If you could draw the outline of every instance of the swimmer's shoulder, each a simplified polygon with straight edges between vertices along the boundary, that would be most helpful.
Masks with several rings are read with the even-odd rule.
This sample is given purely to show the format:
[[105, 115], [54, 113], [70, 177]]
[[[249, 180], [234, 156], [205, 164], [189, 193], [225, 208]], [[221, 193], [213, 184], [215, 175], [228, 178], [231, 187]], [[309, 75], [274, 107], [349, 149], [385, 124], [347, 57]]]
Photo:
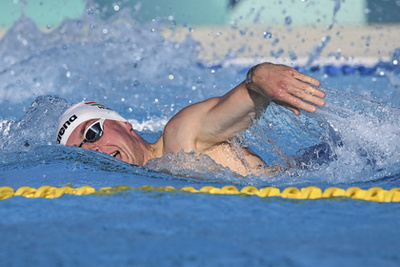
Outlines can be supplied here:
[[174, 116], [170, 120], [166, 125], [164, 129], [163, 138], [165, 149], [169, 152], [179, 153], [182, 149], [187, 152], [194, 151], [202, 153], [209, 148], [209, 144], [202, 141], [203, 133], [207, 132], [207, 129], [203, 129], [205, 124], [205, 120], [207, 120], [207, 112], [215, 102], [217, 98], [212, 98], [202, 102], [196, 103], [185, 108], [180, 111]]

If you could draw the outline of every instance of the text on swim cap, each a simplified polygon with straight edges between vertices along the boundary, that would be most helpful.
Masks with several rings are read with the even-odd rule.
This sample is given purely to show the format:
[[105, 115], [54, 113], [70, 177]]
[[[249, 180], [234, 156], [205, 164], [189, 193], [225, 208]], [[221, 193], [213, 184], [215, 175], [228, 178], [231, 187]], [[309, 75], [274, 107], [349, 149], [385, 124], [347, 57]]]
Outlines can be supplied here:
[[60, 129], [58, 133], [57, 139], [57, 143], [60, 143], [61, 141], [62, 136], [64, 135], [65, 131], [71, 123], [77, 119], [77, 117], [75, 114], [71, 116], [63, 125]]

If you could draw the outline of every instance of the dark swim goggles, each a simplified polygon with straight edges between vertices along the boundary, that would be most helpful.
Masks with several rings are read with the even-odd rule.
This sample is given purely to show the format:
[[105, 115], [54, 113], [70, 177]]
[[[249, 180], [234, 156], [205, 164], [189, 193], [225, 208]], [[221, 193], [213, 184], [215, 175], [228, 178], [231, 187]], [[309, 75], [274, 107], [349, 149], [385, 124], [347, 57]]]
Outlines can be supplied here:
[[84, 134], [84, 139], [80, 145], [78, 146], [81, 147], [82, 147], [83, 144], [88, 143], [93, 143], [99, 140], [102, 136], [104, 132], [104, 126], [103, 126], [105, 119], [98, 119], [100, 120], [96, 121], [89, 126], [86, 130]]

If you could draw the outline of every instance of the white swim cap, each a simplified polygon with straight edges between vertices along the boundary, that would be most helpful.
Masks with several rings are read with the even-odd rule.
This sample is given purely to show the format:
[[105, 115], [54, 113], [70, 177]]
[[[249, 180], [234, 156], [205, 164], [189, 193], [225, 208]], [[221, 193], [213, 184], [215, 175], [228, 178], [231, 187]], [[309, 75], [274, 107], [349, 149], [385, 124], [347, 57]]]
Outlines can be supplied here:
[[82, 102], [72, 106], [68, 109], [60, 116], [57, 129], [57, 143], [64, 145], [66, 145], [67, 141], [74, 129], [82, 123], [88, 120], [95, 119], [107, 119], [126, 122], [124, 121], [128, 121], [118, 113], [112, 110], [101, 104], [94, 102]]

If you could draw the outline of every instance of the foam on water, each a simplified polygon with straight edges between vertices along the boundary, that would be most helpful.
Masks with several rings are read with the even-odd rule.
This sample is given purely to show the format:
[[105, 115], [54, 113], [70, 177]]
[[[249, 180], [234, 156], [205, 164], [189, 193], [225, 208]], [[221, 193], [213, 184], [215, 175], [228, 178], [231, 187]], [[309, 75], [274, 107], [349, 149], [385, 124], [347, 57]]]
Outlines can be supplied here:
[[[324, 178], [330, 181], [347, 182], [363, 182], [385, 177], [393, 172], [397, 173], [400, 170], [396, 167], [399, 161], [400, 141], [399, 119], [400, 111], [398, 108], [394, 108], [357, 96], [351, 95], [333, 90], [327, 88], [326, 92], [330, 95], [327, 99], [328, 103], [325, 108], [313, 116], [318, 121], [325, 132], [321, 139], [329, 143], [333, 160], [327, 167], [322, 169]], [[322, 175], [322, 171], [318, 172]]]
[[[269, 163], [282, 165], [288, 170], [270, 177], [262, 176], [250, 176], [244, 179], [217, 165], [209, 158], [193, 153], [169, 154], [148, 164], [145, 168], [128, 165], [104, 155], [75, 148], [66, 148], [55, 145], [55, 126], [59, 115], [72, 103], [84, 100], [99, 101], [120, 112], [149, 141], [156, 141], [167, 121], [182, 108], [192, 103], [214, 96], [221, 95], [243, 80], [243, 67], [207, 68], [199, 55], [199, 44], [189, 37], [183, 42], [177, 43], [164, 40], [161, 33], [164, 22], [156, 20], [139, 26], [128, 12], [121, 11], [115, 16], [105, 21], [97, 18], [89, 11], [81, 20], [66, 20], [59, 28], [48, 34], [41, 33], [28, 18], [22, 17], [0, 42], [0, 55], [3, 60], [0, 69], [0, 140], [2, 171], [7, 172], [13, 169], [27, 169], [44, 164], [60, 164], [72, 172], [80, 168], [109, 172], [126, 173], [149, 177], [156, 176], [164, 179], [184, 177], [189, 179], [255, 185], [339, 184], [366, 183], [388, 179], [398, 179], [400, 172], [398, 165], [400, 149], [399, 110], [400, 102], [394, 96], [398, 95], [399, 69], [386, 70], [383, 76], [378, 68], [377, 73], [366, 77], [356, 74], [350, 76], [350, 86], [338, 85], [337, 80], [346, 82], [349, 76], [328, 76], [324, 71], [311, 73], [330, 87], [323, 88], [327, 93], [327, 105], [314, 114], [303, 113], [298, 117], [273, 103], [253, 127], [231, 142], [246, 143]], [[369, 100], [372, 96], [386, 104]]]

